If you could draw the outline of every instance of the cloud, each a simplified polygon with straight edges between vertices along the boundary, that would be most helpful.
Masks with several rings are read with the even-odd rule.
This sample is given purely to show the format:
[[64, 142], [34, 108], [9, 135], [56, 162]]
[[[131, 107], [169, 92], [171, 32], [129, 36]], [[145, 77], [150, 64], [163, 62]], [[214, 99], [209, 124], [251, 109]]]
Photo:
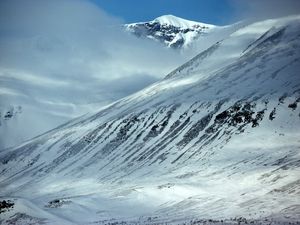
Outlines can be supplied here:
[[232, 6], [235, 12], [234, 20], [248, 19], [253, 20], [259, 20], [263, 19], [276, 18], [300, 13], [300, 0], [251, 0], [247, 1], [235, 0], [230, 0]]
[[[25, 1], [5, 0], [0, 2], [0, 69], [12, 69], [18, 72], [19, 80], [26, 73], [46, 81], [50, 79], [54, 82], [69, 84], [70, 92], [82, 89], [87, 89], [98, 84], [100, 88], [108, 82], [112, 90], [105, 89], [112, 97], [114, 92], [118, 92], [116, 98], [123, 97], [133, 91], [137, 90], [149, 84], [149, 80], [153, 81], [163, 77], [171, 70], [186, 60], [184, 56], [172, 50], [164, 48], [158, 43], [147, 40], [141, 40], [124, 32], [122, 25], [123, 21], [109, 15], [95, 5], [87, 1], [73, 0], [29, 0]], [[119, 86], [118, 81], [122, 79], [134, 80], [136, 77], [138, 81], [145, 78], [146, 82], [130, 82], [131, 87]], [[25, 82], [23, 88], [27, 88]], [[85, 93], [89, 95], [89, 89]]]
[[[91, 111], [97, 111], [100, 107], [130, 94], [158, 80], [187, 60], [190, 57], [170, 49], [164, 48], [161, 44], [150, 40], [139, 39], [124, 31], [122, 20], [109, 15], [97, 6], [87, 0], [0, 0], [0, 7], [0, 144], [0, 149], [10, 145], [14, 145], [50, 129], [72, 118]], [[17, 108], [22, 105], [22, 113], [18, 114], [15, 119], [5, 120], [3, 116], [12, 108]]]

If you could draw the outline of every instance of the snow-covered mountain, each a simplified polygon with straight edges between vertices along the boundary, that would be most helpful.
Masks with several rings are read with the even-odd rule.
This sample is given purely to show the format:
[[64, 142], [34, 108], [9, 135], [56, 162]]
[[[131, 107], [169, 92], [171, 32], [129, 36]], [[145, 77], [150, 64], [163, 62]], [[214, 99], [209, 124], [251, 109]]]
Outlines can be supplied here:
[[157, 18], [151, 21], [147, 22], [143, 22], [127, 24], [125, 26], [126, 30], [130, 32], [139, 37], [153, 39], [160, 42], [164, 43], [166, 46], [174, 48], [185, 48], [190, 45], [193, 41], [199, 37], [199, 36], [204, 35], [212, 31], [216, 26], [214, 25], [197, 22], [192, 21], [184, 19], [171, 15], [165, 15]]
[[296, 224], [300, 219], [299, 193], [300, 149], [300, 118], [299, 114], [300, 90], [300, 15], [284, 18], [257, 22], [238, 29], [225, 39], [216, 43], [168, 75], [165, 79], [108, 106], [97, 113], [81, 117], [23, 144], [0, 153], [0, 195], [2, 200], [1, 219], [3, 224], [30, 222], [56, 224], [244, 224]]

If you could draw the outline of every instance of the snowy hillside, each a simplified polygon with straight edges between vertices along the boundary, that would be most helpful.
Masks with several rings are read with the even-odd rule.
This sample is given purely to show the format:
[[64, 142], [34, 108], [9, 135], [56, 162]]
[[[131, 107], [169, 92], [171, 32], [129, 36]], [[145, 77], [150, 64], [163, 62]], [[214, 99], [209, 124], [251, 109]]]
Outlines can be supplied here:
[[199, 37], [199, 36], [204, 35], [212, 31], [216, 26], [208, 24], [186, 20], [172, 15], [165, 15], [157, 18], [152, 21], [147, 22], [133, 23], [125, 25], [126, 29], [134, 34], [139, 37], [148, 38], [156, 40], [165, 44], [166, 46], [174, 48], [185, 48], [190, 45], [193, 41]]
[[300, 220], [299, 196], [300, 192], [299, 176], [300, 170], [300, 77], [300, 15], [278, 19], [259, 22], [242, 27], [223, 40], [216, 43], [168, 75], [165, 79], [108, 106], [95, 114], [86, 115], [23, 144], [0, 153], [0, 194], [2, 202], [0, 221], [4, 224], [20, 223], [79, 224], [262, 224], [297, 224]]

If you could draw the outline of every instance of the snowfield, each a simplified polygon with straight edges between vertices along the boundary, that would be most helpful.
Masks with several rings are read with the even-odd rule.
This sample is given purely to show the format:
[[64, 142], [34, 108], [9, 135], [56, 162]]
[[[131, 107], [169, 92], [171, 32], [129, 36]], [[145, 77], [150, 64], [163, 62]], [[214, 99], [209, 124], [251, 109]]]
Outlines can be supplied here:
[[222, 40], [217, 42], [169, 74], [162, 80], [134, 94], [108, 105], [96, 113], [90, 113], [15, 147], [0, 151], [0, 200], [14, 202], [13, 207], [2, 207], [0, 218], [1, 224], [270, 224], [300, 224], [300, 106], [300, 15], [263, 21], [238, 27]]

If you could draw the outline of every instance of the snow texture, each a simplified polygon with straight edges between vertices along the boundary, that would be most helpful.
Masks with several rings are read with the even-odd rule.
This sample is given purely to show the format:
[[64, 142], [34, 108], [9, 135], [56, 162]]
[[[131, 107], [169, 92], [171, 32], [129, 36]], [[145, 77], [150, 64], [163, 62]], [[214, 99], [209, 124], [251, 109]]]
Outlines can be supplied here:
[[15, 220], [20, 224], [32, 223], [67, 224], [300, 224], [300, 183], [299, 179], [300, 165], [300, 106], [300, 16], [293, 16], [278, 19], [268, 20], [240, 27], [223, 40], [209, 47], [194, 58], [171, 73], [164, 79], [136, 93], [111, 104], [96, 113], [83, 116], [18, 146], [0, 152], [0, 199], [14, 202], [14, 207], [1, 214], [1, 224], [12, 224]]

